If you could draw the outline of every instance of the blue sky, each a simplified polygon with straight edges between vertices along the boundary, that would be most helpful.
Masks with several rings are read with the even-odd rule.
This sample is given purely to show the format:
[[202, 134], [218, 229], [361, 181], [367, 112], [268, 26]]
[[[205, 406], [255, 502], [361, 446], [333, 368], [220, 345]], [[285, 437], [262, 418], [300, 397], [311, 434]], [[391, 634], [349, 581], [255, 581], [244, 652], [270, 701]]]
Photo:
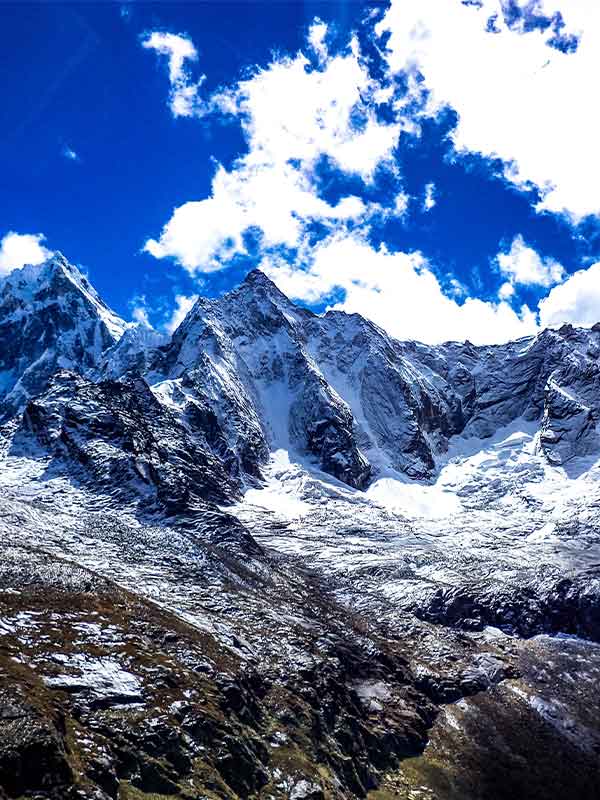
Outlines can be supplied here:
[[333, 306], [366, 314], [398, 337], [439, 341], [452, 338], [484, 342], [501, 341], [565, 321], [592, 325], [600, 316], [600, 256], [597, 140], [600, 126], [594, 98], [600, 55], [600, 15], [587, 0], [472, 0], [394, 0], [390, 3], [339, 2], [58, 4], [4, 4], [0, 9], [0, 39], [3, 52], [0, 167], [0, 274], [58, 249], [84, 268], [103, 297], [120, 315], [172, 328], [199, 292], [213, 297], [237, 284], [248, 270], [260, 265], [289, 296], [318, 311]]

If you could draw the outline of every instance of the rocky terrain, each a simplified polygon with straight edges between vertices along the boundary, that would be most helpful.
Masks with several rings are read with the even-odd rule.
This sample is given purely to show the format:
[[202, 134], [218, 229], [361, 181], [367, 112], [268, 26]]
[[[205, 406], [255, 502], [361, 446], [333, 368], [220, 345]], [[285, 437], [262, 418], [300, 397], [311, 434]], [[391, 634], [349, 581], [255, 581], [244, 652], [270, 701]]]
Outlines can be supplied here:
[[77, 269], [58, 254], [44, 265], [15, 271], [0, 283], [0, 536], [0, 798], [292, 798], [398, 797], [408, 799], [598, 798], [600, 791], [600, 525], [600, 444], [598, 440], [600, 329], [562, 328], [495, 348], [452, 343], [436, 347], [399, 341], [359, 316], [332, 312], [319, 316], [293, 305], [261, 272], [252, 272], [237, 289], [217, 300], [200, 299], [171, 338], [117, 318]]

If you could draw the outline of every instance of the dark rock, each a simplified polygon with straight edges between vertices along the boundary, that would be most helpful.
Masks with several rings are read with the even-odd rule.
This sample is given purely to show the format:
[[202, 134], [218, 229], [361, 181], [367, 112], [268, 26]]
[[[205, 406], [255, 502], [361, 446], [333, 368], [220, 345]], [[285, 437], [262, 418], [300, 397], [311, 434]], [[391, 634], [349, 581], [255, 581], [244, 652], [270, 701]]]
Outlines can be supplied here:
[[0, 785], [9, 796], [17, 797], [38, 792], [55, 797], [71, 783], [73, 775], [67, 756], [64, 738], [64, 720], [60, 713], [54, 711], [48, 716], [17, 696], [3, 692], [0, 696]]

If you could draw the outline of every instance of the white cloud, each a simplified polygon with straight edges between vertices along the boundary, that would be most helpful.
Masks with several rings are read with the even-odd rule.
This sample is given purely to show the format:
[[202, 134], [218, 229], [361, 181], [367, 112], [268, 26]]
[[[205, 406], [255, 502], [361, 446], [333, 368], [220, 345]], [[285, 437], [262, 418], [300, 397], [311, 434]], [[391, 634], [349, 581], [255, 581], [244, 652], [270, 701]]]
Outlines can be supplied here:
[[502, 300], [507, 300], [515, 294], [515, 289], [513, 283], [509, 281], [503, 283], [498, 291], [498, 297]]
[[517, 312], [506, 302], [492, 303], [469, 297], [460, 302], [446, 295], [426, 259], [419, 253], [390, 253], [383, 246], [376, 250], [359, 237], [334, 235], [317, 246], [313, 252], [313, 259], [307, 271], [299, 270], [293, 265], [271, 258], [265, 259], [262, 268], [277, 284], [283, 292], [294, 298], [314, 303], [337, 289], [345, 290], [345, 299], [333, 307], [351, 313], [358, 313], [372, 320], [398, 339], [413, 339], [433, 344], [449, 340], [469, 340], [477, 344], [493, 344], [537, 332], [536, 315], [525, 305]]
[[423, 208], [426, 212], [431, 210], [435, 206], [437, 202], [435, 194], [435, 184], [431, 182], [425, 185], [425, 194], [423, 204]]
[[317, 18], [313, 22], [309, 28], [308, 37], [308, 42], [311, 48], [319, 58], [320, 60], [324, 61], [328, 55], [328, 49], [325, 41], [328, 31], [328, 25], [321, 20]]
[[[326, 47], [327, 25], [317, 20], [309, 29], [307, 46], [318, 58], [317, 69], [304, 54], [276, 58], [269, 65], [201, 103], [185, 63], [198, 57], [192, 43], [158, 39], [147, 45], [168, 56], [173, 96], [179, 91], [185, 115], [204, 116], [209, 110], [238, 119], [249, 150], [228, 169], [217, 165], [209, 196], [176, 207], [158, 238], [149, 239], [144, 248], [156, 258], [174, 257], [191, 275], [223, 269], [235, 254], [244, 253], [247, 233], [258, 234], [264, 269], [287, 295], [311, 303], [343, 291], [345, 298], [336, 307], [367, 316], [396, 336], [433, 343], [453, 339], [485, 344], [505, 341], [538, 331], [538, 313], [526, 306], [514, 307], [517, 285], [549, 288], [563, 279], [564, 270], [557, 262], [543, 258], [518, 235], [507, 252], [497, 254], [497, 267], [504, 279], [496, 302], [475, 298], [450, 274], [441, 284], [432, 265], [419, 253], [391, 253], [383, 246], [376, 250], [368, 243], [369, 226], [375, 216], [405, 215], [411, 198], [401, 191], [387, 208], [349, 195], [334, 205], [320, 198], [317, 164], [325, 157], [341, 172], [358, 177], [366, 188], [381, 163], [393, 168], [392, 155], [402, 130], [416, 131], [411, 100], [424, 94], [416, 72], [420, 70], [432, 95], [425, 113], [435, 113], [448, 102], [461, 114], [455, 137], [456, 146], [502, 157], [510, 166], [510, 178], [518, 183], [531, 179], [546, 187], [545, 207], [567, 207], [573, 215], [584, 213], [586, 189], [579, 205], [573, 200], [570, 170], [581, 166], [562, 144], [570, 139], [563, 124], [560, 143], [554, 129], [544, 130], [530, 108], [531, 94], [541, 90], [543, 102], [535, 96], [531, 105], [549, 126], [558, 113], [542, 75], [549, 66], [561, 72], [567, 59], [580, 58], [548, 47], [549, 32], [518, 32], [498, 17], [496, 35], [486, 32], [486, 23], [500, 0], [483, 0], [478, 4], [464, 4], [457, 0], [403, 0], [402, 7], [394, 1], [379, 29], [391, 28], [389, 63], [392, 70], [408, 70], [409, 94], [396, 103], [396, 122], [384, 123], [375, 114], [376, 103], [391, 100], [389, 84], [371, 79], [355, 39], [345, 52], [332, 56]], [[540, 305], [541, 319], [552, 316], [567, 282], [554, 289]], [[181, 295], [167, 328], [173, 331], [195, 299]], [[419, 202], [426, 212], [436, 205], [437, 187], [429, 181]], [[307, 233], [314, 220], [326, 227], [322, 242], [311, 246]], [[284, 261], [281, 248], [296, 251], [296, 257]]]
[[133, 307], [132, 312], [132, 316], [133, 320], [146, 326], [151, 328], [151, 324], [149, 319], [148, 312], [146, 307], [142, 305], [138, 305]]
[[366, 208], [358, 197], [345, 197], [333, 207], [314, 194], [307, 176], [290, 165], [253, 165], [244, 160], [230, 173], [220, 166], [213, 180], [211, 196], [205, 200], [188, 202], [176, 209], [163, 231], [159, 240], [149, 240], [144, 247], [155, 258], [174, 257], [191, 273], [213, 271], [223, 268], [225, 261], [236, 253], [245, 252], [243, 233], [252, 227], [260, 230], [266, 247], [281, 245], [293, 247], [300, 243], [304, 222], [309, 219], [332, 220], [343, 220], [360, 217]]
[[40, 264], [49, 258], [53, 253], [42, 244], [45, 238], [43, 234], [20, 234], [10, 230], [0, 241], [0, 276], [5, 275], [14, 270], [29, 264], [35, 265]]
[[404, 192], [400, 192], [395, 198], [394, 203], [394, 210], [397, 215], [401, 217], [407, 213], [410, 201], [410, 196]]
[[147, 49], [153, 49], [159, 54], [168, 57], [169, 79], [171, 85], [170, 100], [170, 106], [173, 116], [191, 117], [197, 109], [199, 88], [205, 79], [205, 76], [194, 82], [186, 66], [187, 61], [197, 61], [198, 57], [197, 50], [187, 35], [153, 31], [142, 40], [142, 46]]
[[501, 273], [509, 279], [500, 289], [500, 296], [508, 297], [514, 293], [514, 285], [519, 284], [527, 286], [539, 286], [547, 288], [558, 283], [563, 279], [565, 272], [563, 267], [552, 258], [543, 258], [532, 248], [527, 246], [522, 236], [518, 235], [514, 238], [509, 253], [498, 253], [497, 260]]
[[[332, 226], [350, 220], [360, 221], [368, 210], [358, 197], [347, 196], [334, 206], [319, 198], [315, 167], [320, 158], [328, 157], [344, 172], [356, 174], [368, 183], [379, 163], [389, 158], [398, 138], [401, 125], [378, 122], [370, 103], [364, 100], [375, 87], [360, 59], [355, 42], [348, 53], [326, 58], [319, 68], [310, 70], [308, 60], [301, 52], [294, 58], [276, 59], [265, 69], [210, 100], [211, 107], [239, 117], [248, 143], [248, 153], [239, 159], [229, 172], [219, 165], [213, 180], [211, 195], [205, 199], [186, 203], [176, 209], [158, 239], [149, 239], [144, 248], [156, 258], [174, 257], [191, 273], [221, 269], [228, 258], [244, 251], [244, 233], [251, 229], [261, 232], [264, 247], [299, 246], [307, 224], [317, 220]], [[353, 118], [359, 108], [363, 123], [357, 127]]]
[[198, 299], [198, 295], [196, 294], [190, 296], [180, 295], [175, 295], [175, 301], [176, 305], [170, 318], [164, 326], [168, 333], [173, 333], [179, 326]]
[[[387, 124], [378, 121], [368, 99], [369, 94], [377, 88], [361, 61], [357, 43], [353, 42], [351, 52], [328, 58], [320, 69], [307, 70], [309, 61], [300, 53], [294, 58], [277, 60], [248, 80], [240, 82], [235, 94], [237, 110], [241, 117], [249, 145], [249, 159], [255, 163], [270, 163], [281, 164], [291, 159], [298, 159], [309, 169], [322, 155], [331, 158], [341, 170], [369, 179], [380, 162], [388, 158], [397, 142], [401, 127], [399, 123]], [[353, 113], [358, 108], [363, 116], [362, 123], [358, 128], [353, 120]]]
[[[597, 77], [600, 73], [600, 4], [589, 0], [520, 0], [515, 4], [530, 13], [562, 11], [567, 30], [582, 34], [576, 51], [567, 53], [547, 45], [554, 33], [552, 29], [524, 31], [524, 26], [507, 26], [502, 11], [508, 4], [502, 0], [484, 0], [469, 4], [456, 0], [394, 0], [376, 29], [378, 33], [390, 30], [388, 61], [393, 72], [408, 70], [413, 76], [420, 71], [431, 94], [429, 110], [433, 113], [447, 103], [459, 113], [459, 123], [454, 135], [455, 147], [501, 158], [506, 164], [506, 177], [518, 184], [533, 182], [544, 191], [541, 208], [556, 212], [566, 211], [575, 218], [600, 213], [600, 159], [597, 154], [600, 138], [600, 105], [592, 100], [597, 94]], [[493, 25], [496, 32], [485, 30]]]
[[545, 299], [541, 301], [539, 306], [540, 318], [540, 324], [544, 327], [561, 325], [566, 322], [582, 326], [590, 326], [600, 321], [600, 261], [587, 268], [574, 273], [563, 283], [553, 288]]
[[75, 161], [76, 162], [80, 160], [78, 153], [68, 146], [66, 144], [62, 150], [62, 156], [68, 160]]

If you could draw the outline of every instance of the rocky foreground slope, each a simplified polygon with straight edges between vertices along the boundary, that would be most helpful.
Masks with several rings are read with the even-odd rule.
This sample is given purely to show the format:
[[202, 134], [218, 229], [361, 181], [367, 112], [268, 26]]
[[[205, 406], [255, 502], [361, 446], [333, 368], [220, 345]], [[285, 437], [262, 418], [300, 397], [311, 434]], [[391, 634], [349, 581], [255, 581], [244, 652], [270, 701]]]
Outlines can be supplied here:
[[596, 689], [600, 666], [600, 450], [598, 439], [600, 330], [565, 327], [505, 345], [481, 348], [455, 342], [436, 347], [396, 341], [362, 317], [334, 312], [319, 316], [294, 305], [259, 271], [219, 300], [200, 299], [171, 338], [116, 318], [77, 269], [58, 254], [43, 266], [13, 272], [0, 286], [0, 533], [4, 547], [0, 575], [0, 798], [191, 798], [220, 797], [352, 798], [596, 798], [600, 791], [600, 709]]

